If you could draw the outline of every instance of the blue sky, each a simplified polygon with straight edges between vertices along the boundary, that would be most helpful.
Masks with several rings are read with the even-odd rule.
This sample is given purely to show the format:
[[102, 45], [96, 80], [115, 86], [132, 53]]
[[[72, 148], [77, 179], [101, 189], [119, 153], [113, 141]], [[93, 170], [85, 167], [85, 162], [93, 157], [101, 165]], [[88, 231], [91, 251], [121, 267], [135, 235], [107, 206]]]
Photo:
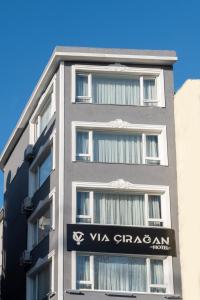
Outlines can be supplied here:
[[[55, 1], [49, 0], [35, 0], [29, 1], [21, 0], [15, 1], [1, 1], [0, 2], [0, 118], [0, 151], [1, 151], [17, 121], [43, 69], [56, 45], [77, 46], [110, 47], [144, 49], [173, 49], [177, 51], [179, 61], [175, 67], [175, 89], [178, 89], [187, 78], [200, 78], [200, 44], [199, 40], [200, 32], [199, 20], [200, 2], [192, 0], [188, 1], [170, 0], [166, 1], [154, 0], [149, 1], [129, 0], [73, 0], [59, 0]], [[3, 196], [3, 178], [0, 174], [0, 203]]]

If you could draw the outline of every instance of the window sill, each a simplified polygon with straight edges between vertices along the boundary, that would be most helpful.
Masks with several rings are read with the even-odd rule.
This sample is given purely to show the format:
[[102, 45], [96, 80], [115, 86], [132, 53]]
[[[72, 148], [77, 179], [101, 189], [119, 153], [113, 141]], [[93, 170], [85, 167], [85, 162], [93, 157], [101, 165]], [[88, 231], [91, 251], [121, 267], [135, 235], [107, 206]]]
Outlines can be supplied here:
[[176, 294], [172, 295], [167, 295], [163, 298], [168, 299], [174, 300], [177, 299], [182, 299], [182, 296], [178, 295], [174, 295]]
[[84, 293], [83, 292], [79, 290], [75, 290], [69, 289], [70, 290], [66, 290], [65, 293], [73, 295], [84, 295]]
[[119, 163], [103, 162], [92, 161], [86, 160], [72, 160], [73, 163], [87, 163], [96, 164], [117, 165], [121, 165], [132, 166], [130, 167], [134, 166], [139, 167], [137, 166], [153, 167], [167, 167], [170, 165], [166, 164], [165, 165], [163, 164], [158, 164], [160, 165], [154, 164], [135, 164], [123, 163]]
[[122, 297], [131, 298], [135, 298], [138, 297], [134, 294], [130, 293], [124, 293], [112, 292], [108, 292], [110, 293], [105, 293], [106, 296], [115, 297]]
[[73, 101], [70, 103], [75, 104], [79, 104], [83, 105], [84, 104], [89, 105], [87, 104], [91, 105], [100, 106], [104, 106], [109, 107], [107, 106], [116, 107], [126, 107], [131, 108], [129, 107], [138, 108], [150, 108], [148, 109], [154, 108], [158, 108], [162, 109], [167, 107], [166, 106], [156, 105], [150, 105], [152, 106], [146, 105], [136, 105], [120, 104], [104, 104], [100, 103], [84, 102]]

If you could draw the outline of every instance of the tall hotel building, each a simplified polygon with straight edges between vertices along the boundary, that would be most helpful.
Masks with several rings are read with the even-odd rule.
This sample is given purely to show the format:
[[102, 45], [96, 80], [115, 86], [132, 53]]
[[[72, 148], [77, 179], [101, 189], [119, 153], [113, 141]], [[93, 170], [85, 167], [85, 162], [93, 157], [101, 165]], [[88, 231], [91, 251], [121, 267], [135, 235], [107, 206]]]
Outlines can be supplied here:
[[177, 59], [174, 51], [161, 51], [57, 47], [49, 61], [1, 155], [0, 166], [5, 175], [4, 194], [4, 206], [5, 210], [3, 252], [3, 275], [2, 288], [3, 300], [42, 300], [46, 299], [59, 300], [121, 300], [125, 298], [135, 298], [139, 300], [181, 299], [181, 283], [178, 232], [175, 135], [174, 122], [173, 64]]

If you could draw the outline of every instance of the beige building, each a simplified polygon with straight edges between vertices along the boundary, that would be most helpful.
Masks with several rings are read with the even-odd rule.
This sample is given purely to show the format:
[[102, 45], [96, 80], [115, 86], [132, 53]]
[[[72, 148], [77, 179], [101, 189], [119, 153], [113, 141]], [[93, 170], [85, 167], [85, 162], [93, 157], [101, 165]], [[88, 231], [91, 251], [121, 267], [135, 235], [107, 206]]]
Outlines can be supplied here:
[[200, 97], [200, 80], [187, 80], [175, 95], [175, 118], [176, 138], [177, 160], [178, 195], [179, 207], [180, 245], [181, 262], [182, 272], [183, 296], [183, 300], [200, 300], [200, 261], [199, 257], [200, 253], [200, 199], [199, 195], [200, 179]]

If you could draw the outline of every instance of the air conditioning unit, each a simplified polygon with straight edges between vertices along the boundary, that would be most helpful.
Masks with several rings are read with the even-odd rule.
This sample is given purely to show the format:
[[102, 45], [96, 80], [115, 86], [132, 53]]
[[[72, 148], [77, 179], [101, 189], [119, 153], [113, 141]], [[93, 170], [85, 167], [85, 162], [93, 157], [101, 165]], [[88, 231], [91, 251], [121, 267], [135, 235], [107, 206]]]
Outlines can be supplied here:
[[30, 264], [32, 263], [32, 259], [31, 256], [30, 251], [26, 250], [24, 250], [20, 259], [20, 265], [25, 265]]
[[32, 145], [28, 145], [24, 152], [24, 161], [31, 162], [34, 158], [34, 152], [33, 147]]
[[29, 197], [27, 197], [23, 200], [22, 205], [22, 213], [27, 212], [31, 212], [33, 209], [33, 203], [31, 198]]

